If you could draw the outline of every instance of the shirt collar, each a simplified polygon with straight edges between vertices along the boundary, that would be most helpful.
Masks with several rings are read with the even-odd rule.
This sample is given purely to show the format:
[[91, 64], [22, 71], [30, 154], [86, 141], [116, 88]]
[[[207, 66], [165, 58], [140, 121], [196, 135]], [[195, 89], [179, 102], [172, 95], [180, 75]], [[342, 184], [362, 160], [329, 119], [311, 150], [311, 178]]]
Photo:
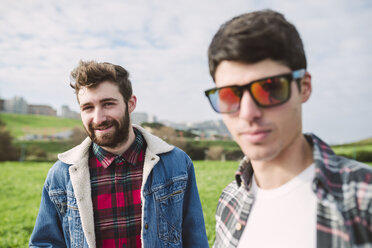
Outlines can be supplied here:
[[235, 178], [239, 187], [240, 187], [242, 183], [248, 189], [251, 183], [251, 179], [253, 174], [253, 168], [250, 161], [247, 157], [244, 157], [240, 164], [238, 169], [235, 174]]
[[130, 165], [136, 165], [138, 160], [138, 157], [145, 143], [145, 141], [140, 131], [139, 131], [135, 128], [133, 128], [135, 135], [135, 139], [134, 141], [128, 149], [121, 155], [116, 155], [109, 152], [105, 150], [101, 147], [95, 143], [93, 143], [92, 147], [93, 153], [105, 169], [106, 168], [108, 167], [114, 162], [119, 165], [126, 163]]

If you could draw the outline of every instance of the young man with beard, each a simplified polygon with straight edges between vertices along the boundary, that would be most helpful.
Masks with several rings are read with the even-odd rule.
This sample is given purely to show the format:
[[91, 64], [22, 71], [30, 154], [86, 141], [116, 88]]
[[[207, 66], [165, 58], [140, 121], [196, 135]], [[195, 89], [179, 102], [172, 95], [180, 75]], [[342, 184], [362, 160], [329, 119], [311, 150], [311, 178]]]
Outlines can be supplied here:
[[71, 76], [74, 81], [71, 85], [75, 90], [80, 107], [83, 125], [89, 136], [81, 144], [58, 156], [59, 159], [49, 172], [43, 189], [40, 209], [30, 241], [30, 247], [208, 247], [202, 210], [196, 184], [192, 161], [184, 152], [147, 132], [139, 126], [131, 125], [130, 116], [136, 106], [136, 98], [133, 94], [128, 72], [121, 66], [91, 61], [81, 63], [72, 71]]
[[372, 247], [372, 169], [367, 165], [335, 155], [329, 146], [313, 134], [302, 134], [302, 104], [308, 100], [312, 90], [311, 75], [306, 70], [306, 59], [301, 39], [295, 27], [286, 20], [282, 14], [269, 10], [240, 15], [222, 25], [210, 44], [208, 53], [210, 73], [217, 87], [206, 91], [206, 95], [215, 111], [222, 114], [224, 122], [245, 155], [236, 174], [236, 180], [225, 188], [219, 200], [216, 213], [216, 237], [214, 247], [218, 248], [227, 247], [284, 247], [288, 248], [319, 247], [333, 248], [340, 247]]

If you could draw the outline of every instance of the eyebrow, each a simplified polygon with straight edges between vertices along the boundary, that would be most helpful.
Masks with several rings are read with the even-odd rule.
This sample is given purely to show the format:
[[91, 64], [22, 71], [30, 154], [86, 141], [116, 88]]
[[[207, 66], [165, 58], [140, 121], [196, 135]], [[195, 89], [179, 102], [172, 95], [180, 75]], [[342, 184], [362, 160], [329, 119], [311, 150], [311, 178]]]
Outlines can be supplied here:
[[[118, 102], [118, 99], [114, 98], [106, 98], [102, 99], [98, 102], [100, 103], [103, 104], [101, 103], [112, 102]], [[80, 108], [82, 108], [86, 106], [88, 106], [92, 104], [91, 102], [86, 102], [88, 103], [85, 103], [81, 105], [80, 104]]]
[[100, 99], [100, 103], [110, 102], [115, 101], [113, 102], [118, 102], [118, 99], [114, 98], [105, 98], [101, 100]]

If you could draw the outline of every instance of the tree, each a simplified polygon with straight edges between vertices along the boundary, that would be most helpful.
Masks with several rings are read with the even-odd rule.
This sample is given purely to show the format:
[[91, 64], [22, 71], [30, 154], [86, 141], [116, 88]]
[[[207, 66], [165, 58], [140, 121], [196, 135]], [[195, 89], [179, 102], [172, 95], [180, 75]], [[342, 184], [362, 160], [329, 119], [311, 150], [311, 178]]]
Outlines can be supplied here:
[[70, 138], [70, 142], [71, 146], [75, 146], [81, 143], [87, 136], [87, 134], [83, 127], [74, 127], [72, 130], [72, 134]]
[[20, 153], [19, 149], [14, 146], [12, 142], [13, 138], [10, 133], [6, 128], [6, 126], [4, 122], [0, 120], [0, 161], [13, 161], [18, 160]]

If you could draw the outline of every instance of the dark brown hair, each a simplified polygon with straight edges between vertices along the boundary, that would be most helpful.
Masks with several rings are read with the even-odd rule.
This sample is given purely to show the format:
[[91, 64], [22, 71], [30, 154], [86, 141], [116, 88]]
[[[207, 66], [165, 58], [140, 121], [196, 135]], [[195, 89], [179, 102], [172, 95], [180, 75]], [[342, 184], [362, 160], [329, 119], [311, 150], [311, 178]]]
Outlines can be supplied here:
[[284, 64], [293, 70], [304, 68], [306, 69], [307, 63], [302, 41], [294, 25], [288, 22], [282, 14], [271, 10], [262, 10], [240, 15], [230, 20], [223, 24], [213, 38], [208, 50], [209, 69], [212, 77], [214, 80], [217, 66], [224, 60], [237, 61], [248, 63], [255, 63], [265, 59], [270, 59]]
[[132, 87], [131, 83], [129, 79], [129, 74], [127, 70], [120, 66], [105, 62], [100, 63], [93, 61], [80, 61], [78, 66], [71, 72], [71, 77], [74, 83], [70, 83], [70, 86], [74, 89], [76, 94], [77, 94], [82, 87], [93, 88], [97, 87], [101, 83], [105, 81], [109, 81], [118, 85], [119, 90], [123, 97], [126, 104], [132, 95]]

